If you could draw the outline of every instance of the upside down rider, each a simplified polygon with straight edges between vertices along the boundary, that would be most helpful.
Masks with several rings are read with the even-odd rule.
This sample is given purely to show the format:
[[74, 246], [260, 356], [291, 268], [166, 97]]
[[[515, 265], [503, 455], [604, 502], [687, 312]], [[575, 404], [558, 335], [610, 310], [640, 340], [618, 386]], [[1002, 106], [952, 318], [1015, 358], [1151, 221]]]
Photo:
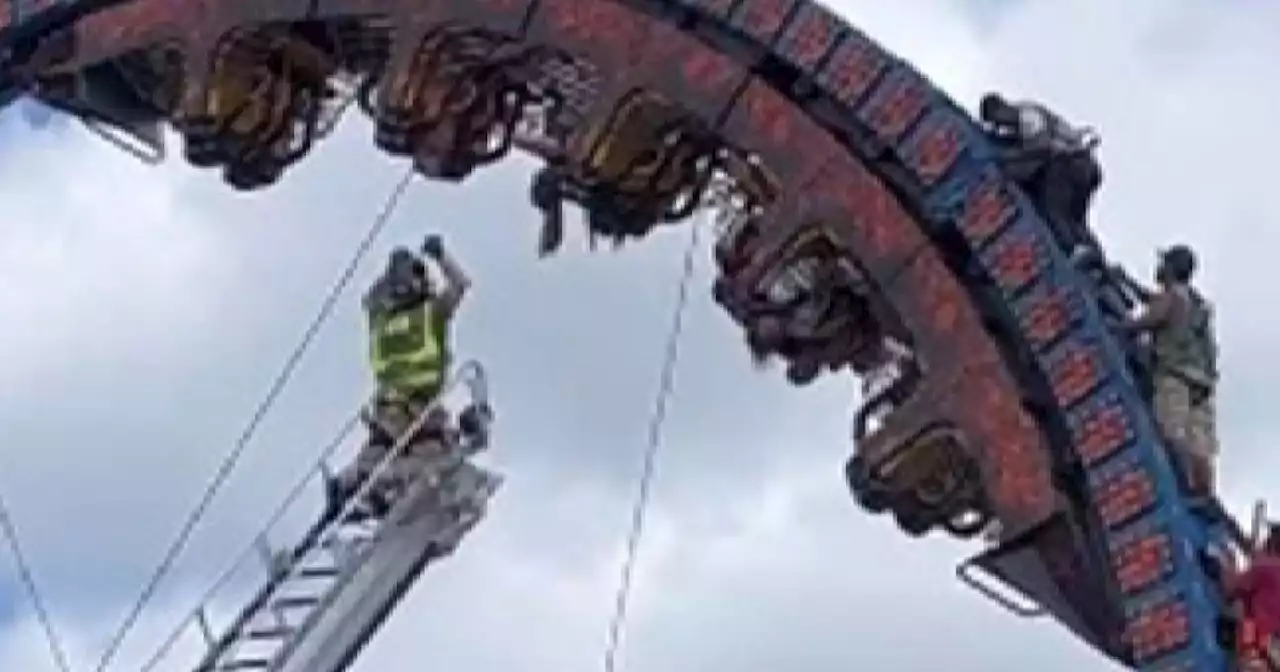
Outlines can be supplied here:
[[1036, 204], [1051, 227], [1062, 248], [1070, 255], [1083, 248], [1098, 250], [1099, 246], [1088, 225], [1087, 218], [1092, 200], [1102, 183], [1102, 169], [1094, 152], [1101, 141], [1094, 128], [1074, 126], [1042, 103], [1028, 101], [1010, 102], [997, 93], [988, 93], [980, 100], [979, 115], [996, 147], [1000, 150], [1000, 162], [1006, 175], [1021, 186]]
[[[376, 386], [371, 417], [364, 417], [370, 432], [355, 461], [328, 483], [327, 517], [335, 516], [422, 413], [436, 401], [446, 381], [452, 358], [449, 340], [451, 323], [471, 283], [468, 277], [444, 247], [440, 236], [428, 236], [422, 246], [423, 256], [437, 263], [444, 278], [444, 287], [436, 288], [424, 260], [403, 246], [392, 251], [385, 273], [373, 284], [362, 300], [369, 328], [369, 352]], [[384, 516], [392, 504], [389, 490], [405, 486], [416, 474], [404, 472], [420, 463], [394, 458], [386, 484], [379, 483], [357, 507], [356, 516]], [[429, 412], [419, 431], [425, 435], [434, 432], [444, 442], [449, 414], [438, 406]], [[488, 413], [487, 409], [468, 409], [459, 419], [464, 433], [477, 431], [477, 411]]]
[[[1061, 248], [1087, 271], [1102, 271], [1120, 283], [1127, 297], [1108, 306], [1121, 316], [1121, 329], [1146, 341], [1140, 352], [1149, 370], [1153, 410], [1164, 438], [1172, 445], [1172, 458], [1191, 495], [1200, 499], [1213, 494], [1214, 460], [1217, 450], [1213, 405], [1218, 373], [1210, 305], [1190, 283], [1196, 269], [1196, 257], [1190, 248], [1180, 244], [1160, 253], [1155, 289], [1144, 288], [1119, 267], [1105, 268], [1101, 248], [1086, 221], [1090, 204], [1102, 181], [1102, 172], [1094, 152], [1100, 141], [1093, 128], [1075, 126], [1040, 102], [1010, 102], [997, 93], [988, 93], [980, 100], [979, 115], [999, 151], [1003, 171], [1027, 192], [1052, 228]], [[1124, 315], [1133, 303], [1141, 307], [1136, 318]]]

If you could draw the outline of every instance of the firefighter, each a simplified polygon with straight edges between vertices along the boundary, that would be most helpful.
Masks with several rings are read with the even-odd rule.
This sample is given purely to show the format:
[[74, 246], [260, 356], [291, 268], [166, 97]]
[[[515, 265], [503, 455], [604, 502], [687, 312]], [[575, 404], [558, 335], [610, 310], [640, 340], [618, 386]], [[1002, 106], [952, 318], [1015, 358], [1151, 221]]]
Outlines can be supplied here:
[[[363, 304], [368, 322], [371, 366], [377, 386], [371, 412], [364, 416], [370, 435], [354, 462], [329, 483], [329, 515], [336, 515], [342, 504], [354, 493], [419, 417], [425, 415], [415, 438], [402, 440], [428, 447], [447, 447], [449, 416], [441, 407], [432, 408], [444, 385], [451, 362], [450, 332], [452, 320], [471, 283], [468, 277], [444, 247], [440, 236], [428, 236], [422, 246], [423, 257], [438, 264], [445, 281], [442, 287], [435, 286], [424, 260], [405, 247], [393, 250], [385, 272], [366, 293]], [[391, 506], [386, 488], [374, 487], [366, 503], [374, 516], [383, 513]], [[397, 486], [414, 476], [396, 467], [410, 467], [411, 462], [392, 462], [390, 483]]]

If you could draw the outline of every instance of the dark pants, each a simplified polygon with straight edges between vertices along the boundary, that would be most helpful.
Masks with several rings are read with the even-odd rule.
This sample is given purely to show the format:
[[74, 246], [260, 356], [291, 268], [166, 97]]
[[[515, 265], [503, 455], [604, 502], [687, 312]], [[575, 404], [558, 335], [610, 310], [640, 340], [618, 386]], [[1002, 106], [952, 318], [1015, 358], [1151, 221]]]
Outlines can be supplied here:
[[1088, 225], [1088, 214], [1092, 199], [1102, 182], [1102, 171], [1100, 166], [1092, 154], [1084, 152], [1048, 157], [1023, 185], [1049, 224], [1064, 251], [1070, 253], [1080, 246], [1100, 248]]
[[[405, 436], [422, 414], [431, 406], [440, 390], [435, 388], [407, 398], [393, 400], [380, 395], [374, 404], [374, 415], [368, 437], [353, 462], [337, 474], [331, 489], [330, 498], [337, 500], [345, 499], [358, 490], [399, 443], [405, 444], [387, 467], [370, 494], [388, 504], [393, 493], [404, 490], [421, 470], [424, 461], [440, 451], [447, 449], [448, 414], [438, 407], [431, 411], [413, 437]], [[330, 503], [331, 507], [340, 505], [335, 501]]]

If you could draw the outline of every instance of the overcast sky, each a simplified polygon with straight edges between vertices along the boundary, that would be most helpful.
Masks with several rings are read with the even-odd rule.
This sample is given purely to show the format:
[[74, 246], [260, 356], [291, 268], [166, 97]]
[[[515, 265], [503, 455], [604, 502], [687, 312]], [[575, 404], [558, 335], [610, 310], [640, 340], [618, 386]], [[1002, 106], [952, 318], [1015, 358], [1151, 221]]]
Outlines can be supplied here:
[[[242, 196], [176, 159], [160, 169], [140, 166], [77, 131], [30, 131], [11, 119], [0, 158], [0, 353], [0, 492], [10, 501], [40, 580], [79, 667], [91, 665], [403, 169], [373, 150], [369, 125], [354, 119], [273, 190]], [[686, 231], [673, 231], [641, 247], [588, 255], [576, 230], [558, 259], [535, 261], [536, 219], [523, 198], [531, 164], [515, 159], [479, 175], [464, 188], [419, 184], [410, 193], [375, 254], [438, 230], [476, 279], [458, 326], [457, 349], [487, 364], [500, 417], [490, 463], [508, 477], [489, 517], [454, 558], [430, 570], [357, 665], [354, 672], [433, 670], [597, 671]], [[1110, 669], [1107, 662], [1049, 622], [1020, 622], [954, 582], [951, 567], [976, 547], [940, 539], [909, 541], [887, 519], [867, 517], [850, 500], [841, 479], [854, 396], [847, 380], [791, 390], [779, 373], [753, 371], [735, 327], [711, 303], [705, 253], [698, 274], [622, 662], [628, 672], [896, 669]], [[1186, 240], [1203, 253], [1204, 285], [1218, 302], [1226, 375], [1220, 402], [1225, 448], [1223, 492], [1236, 511], [1277, 485], [1270, 381], [1280, 378], [1280, 319], [1264, 307], [1272, 292], [1280, 206], [1266, 156], [1279, 151], [1280, 90], [1267, 74], [1280, 59], [1280, 4], [1207, 0], [839, 1], [834, 6], [968, 104], [987, 88], [1043, 99], [1102, 131], [1106, 174], [1095, 220], [1112, 253], [1146, 277], [1155, 247]], [[130, 670], [227, 562], [368, 389], [357, 300], [349, 294], [115, 668]], [[0, 553], [0, 671], [53, 671], [6, 556]]]

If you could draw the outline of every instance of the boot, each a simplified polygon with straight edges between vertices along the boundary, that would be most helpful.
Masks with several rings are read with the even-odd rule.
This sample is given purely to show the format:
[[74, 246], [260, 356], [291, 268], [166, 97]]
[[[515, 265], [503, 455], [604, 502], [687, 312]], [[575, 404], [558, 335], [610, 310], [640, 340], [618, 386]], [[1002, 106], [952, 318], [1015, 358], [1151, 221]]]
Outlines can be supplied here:
[[[325, 480], [326, 501], [320, 522], [327, 525], [337, 519], [358, 488], [345, 486], [339, 478], [329, 477]], [[341, 521], [346, 524], [358, 524], [373, 518], [382, 518], [390, 511], [390, 504], [384, 496], [375, 491], [367, 493], [361, 501], [356, 503]]]
[[393, 505], [392, 499], [384, 491], [376, 488], [367, 494], [365, 499], [358, 508], [361, 512], [366, 514], [366, 518], [370, 517], [380, 520], [386, 518], [389, 514]]
[[324, 483], [326, 500], [321, 519], [322, 524], [328, 524], [337, 518], [351, 493], [347, 492], [338, 478], [331, 476], [327, 476]]

